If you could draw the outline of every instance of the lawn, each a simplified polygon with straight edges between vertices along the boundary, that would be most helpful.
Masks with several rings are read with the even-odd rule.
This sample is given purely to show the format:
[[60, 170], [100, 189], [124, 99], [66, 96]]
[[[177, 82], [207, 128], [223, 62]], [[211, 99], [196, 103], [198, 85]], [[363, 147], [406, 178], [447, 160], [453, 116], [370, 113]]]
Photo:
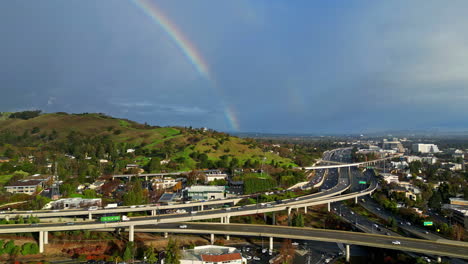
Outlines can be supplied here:
[[0, 175], [0, 185], [2, 186], [6, 184], [13, 176], [14, 175]]

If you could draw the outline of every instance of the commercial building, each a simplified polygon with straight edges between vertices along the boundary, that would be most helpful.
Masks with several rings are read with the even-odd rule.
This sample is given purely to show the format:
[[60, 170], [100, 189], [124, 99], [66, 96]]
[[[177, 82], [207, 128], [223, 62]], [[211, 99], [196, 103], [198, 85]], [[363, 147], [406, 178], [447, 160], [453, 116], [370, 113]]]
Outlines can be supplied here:
[[401, 143], [402, 142], [396, 141], [390, 141], [384, 140], [382, 143], [382, 149], [387, 150], [394, 150], [399, 153], [403, 153], [406, 151]]
[[70, 209], [87, 208], [92, 206], [96, 206], [99, 207], [103, 204], [101, 198], [90, 199], [78, 198], [63, 198], [65, 199], [60, 199], [56, 201], [51, 202], [45, 205], [43, 209]]
[[457, 198], [450, 198], [450, 204], [447, 204], [443, 205], [443, 208], [452, 212], [452, 216], [451, 218], [453, 222], [455, 222], [464, 227], [465, 230], [468, 230], [468, 200], [461, 199]]
[[220, 199], [225, 198], [225, 186], [209, 186], [193, 185], [195, 186], [188, 187], [185, 191], [185, 198], [187, 198], [190, 200], [201, 200]]
[[239, 250], [233, 247], [216, 246], [212, 245], [205, 246], [200, 246], [193, 249], [184, 250], [181, 257], [180, 262], [182, 264], [246, 264], [247, 262], [246, 258], [242, 257], [242, 255]]
[[20, 180], [5, 186], [6, 191], [12, 193], [23, 193], [31, 195], [36, 192], [39, 188], [43, 188], [43, 181], [41, 180]]
[[437, 145], [433, 144], [426, 144], [418, 143], [412, 145], [412, 151], [418, 153], [436, 153], [440, 152]]

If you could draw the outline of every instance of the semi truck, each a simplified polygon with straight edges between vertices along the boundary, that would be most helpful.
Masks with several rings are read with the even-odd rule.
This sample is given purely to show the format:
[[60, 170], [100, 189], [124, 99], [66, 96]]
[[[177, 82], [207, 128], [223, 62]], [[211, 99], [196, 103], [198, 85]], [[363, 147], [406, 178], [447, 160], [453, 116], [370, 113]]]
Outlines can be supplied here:
[[112, 208], [117, 208], [118, 206], [118, 204], [116, 203], [111, 203], [104, 207], [105, 209]]
[[111, 222], [128, 221], [131, 219], [125, 215], [121, 216], [117, 215], [118, 216], [104, 216], [100, 218], [100, 222], [103, 223]]

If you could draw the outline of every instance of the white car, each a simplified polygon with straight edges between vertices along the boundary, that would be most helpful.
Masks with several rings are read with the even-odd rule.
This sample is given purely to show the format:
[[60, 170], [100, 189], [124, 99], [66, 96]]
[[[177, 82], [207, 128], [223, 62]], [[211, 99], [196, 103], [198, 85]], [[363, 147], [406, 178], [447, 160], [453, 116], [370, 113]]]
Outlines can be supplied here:
[[246, 256], [247, 261], [248, 260], [251, 260], [253, 258], [250, 256]]
[[184, 229], [188, 228], [187, 227], [187, 225], [180, 225], [179, 228]]
[[260, 258], [256, 256], [254, 256], [253, 259], [256, 260], [260, 260]]
[[401, 245], [401, 242], [399, 241], [392, 241], [392, 244], [397, 245]]

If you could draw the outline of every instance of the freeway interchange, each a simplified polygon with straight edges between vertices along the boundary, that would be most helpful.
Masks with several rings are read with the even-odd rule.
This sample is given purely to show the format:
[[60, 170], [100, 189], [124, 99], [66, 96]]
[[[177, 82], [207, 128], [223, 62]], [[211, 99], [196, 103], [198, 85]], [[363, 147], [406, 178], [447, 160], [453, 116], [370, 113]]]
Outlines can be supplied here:
[[[352, 199], [357, 202], [359, 197], [371, 194], [378, 187], [375, 180], [370, 181], [366, 189], [345, 194], [342, 193], [352, 188], [354, 177], [350, 167], [356, 164], [351, 164], [345, 169], [342, 164], [336, 166], [338, 173], [333, 172], [328, 175], [329, 181], [325, 182], [321, 192], [271, 203], [256, 204], [218, 209], [204, 210], [210, 205], [230, 203], [236, 204], [244, 197], [238, 197], [222, 200], [162, 206], [154, 205], [143, 205], [135, 207], [122, 207], [105, 209], [93, 211], [86, 210], [9, 212], [0, 215], [0, 218], [5, 218], [21, 216], [54, 217], [79, 216], [88, 216], [92, 220], [92, 215], [137, 212], [151, 212], [151, 216], [133, 217], [128, 221], [103, 223], [94, 221], [61, 223], [44, 223], [32, 225], [0, 225], [0, 233], [12, 233], [39, 232], [40, 252], [44, 251], [44, 244], [48, 244], [47, 233], [51, 231], [86, 230], [128, 228], [129, 234], [129, 241], [133, 241], [135, 232], [164, 232], [206, 234], [215, 234], [249, 236], [257, 236], [275, 238], [284, 238], [330, 242], [340, 242], [349, 245], [358, 245], [384, 248], [468, 259], [468, 243], [447, 241], [432, 241], [361, 233], [309, 228], [296, 228], [276, 226], [262, 226], [230, 224], [230, 217], [235, 216], [267, 213], [286, 210], [290, 216], [292, 210], [322, 204], [327, 204], [330, 212], [331, 203]], [[184, 229], [178, 228], [180, 222], [185, 222], [221, 218], [221, 224], [186, 223], [190, 228]], [[158, 214], [161, 210], [192, 207], [192, 211], [187, 213], [173, 214]], [[392, 244], [397, 238], [401, 245]], [[335, 184], [329, 187], [331, 181]]]

